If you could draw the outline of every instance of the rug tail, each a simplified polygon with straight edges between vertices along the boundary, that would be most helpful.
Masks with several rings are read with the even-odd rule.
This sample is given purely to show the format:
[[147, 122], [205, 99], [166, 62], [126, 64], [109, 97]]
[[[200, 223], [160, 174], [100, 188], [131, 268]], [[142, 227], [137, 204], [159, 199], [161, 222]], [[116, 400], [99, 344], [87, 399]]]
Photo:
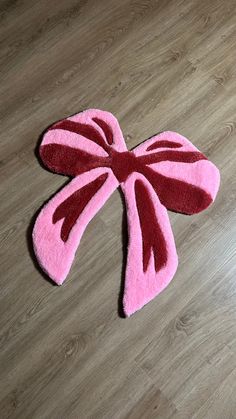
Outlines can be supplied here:
[[86, 227], [91, 220], [118, 186], [118, 182], [109, 168], [97, 168], [78, 176], [53, 197], [43, 208], [37, 217], [33, 231], [33, 243], [36, 256], [41, 267], [54, 282], [61, 285], [69, 272], [78, 246], [81, 238]]
[[173, 235], [166, 209], [160, 202], [152, 186], [143, 175], [134, 172], [122, 185], [122, 189], [124, 193], [127, 207], [128, 227], [129, 239], [123, 302], [124, 315], [129, 316], [141, 308], [161, 292], [169, 283], [177, 270], [178, 260]]

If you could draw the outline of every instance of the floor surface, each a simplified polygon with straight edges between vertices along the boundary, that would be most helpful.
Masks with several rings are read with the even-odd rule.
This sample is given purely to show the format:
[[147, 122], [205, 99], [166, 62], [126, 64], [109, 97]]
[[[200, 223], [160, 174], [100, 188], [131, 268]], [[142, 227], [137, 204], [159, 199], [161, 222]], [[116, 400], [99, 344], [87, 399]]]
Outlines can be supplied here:
[[[102, 1], [52, 0], [2, 0], [0, 4], [0, 64], [1, 68], [0, 87], [1, 106], [0, 179], [1, 196], [0, 209], [1, 270], [0, 291], [0, 419], [192, 419], [236, 419], [236, 213], [235, 209], [236, 183], [236, 2], [232, 0], [166, 0], [106, 0]], [[129, 319], [121, 318], [118, 306], [123, 270], [123, 248], [122, 227], [125, 223], [120, 195], [117, 190], [87, 228], [68, 279], [62, 287], [53, 286], [38, 269], [32, 257], [31, 231], [35, 213], [46, 200], [66, 182], [66, 178], [51, 173], [41, 167], [34, 151], [42, 131], [55, 121], [90, 107], [112, 111], [119, 120], [129, 148], [158, 132], [167, 129], [179, 132], [190, 139], [221, 171], [221, 188], [215, 203], [205, 212], [191, 217], [170, 213], [179, 259], [179, 268], [170, 286], [152, 302]]]

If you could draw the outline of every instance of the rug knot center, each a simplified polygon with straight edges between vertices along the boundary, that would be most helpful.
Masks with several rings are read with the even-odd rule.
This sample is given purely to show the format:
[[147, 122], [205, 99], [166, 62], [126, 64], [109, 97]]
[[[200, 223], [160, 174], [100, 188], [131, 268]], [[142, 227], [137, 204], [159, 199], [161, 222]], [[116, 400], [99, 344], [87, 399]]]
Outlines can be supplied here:
[[112, 169], [114, 174], [120, 183], [124, 182], [127, 179], [129, 175], [136, 171], [140, 171], [140, 165], [135, 155], [131, 151], [119, 152], [115, 151], [117, 150], [113, 150], [111, 156], [112, 161], [111, 166]]

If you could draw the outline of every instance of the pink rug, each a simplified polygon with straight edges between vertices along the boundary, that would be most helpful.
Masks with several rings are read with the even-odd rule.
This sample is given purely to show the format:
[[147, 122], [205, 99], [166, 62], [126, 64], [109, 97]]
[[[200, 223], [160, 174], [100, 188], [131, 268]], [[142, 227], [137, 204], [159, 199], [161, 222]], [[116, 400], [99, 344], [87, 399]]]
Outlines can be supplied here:
[[40, 265], [52, 280], [61, 285], [68, 274], [82, 235], [87, 225], [119, 185], [124, 193], [127, 210], [129, 239], [123, 303], [124, 311], [127, 317], [144, 306], [167, 286], [176, 272], [178, 261], [174, 240], [168, 216], [167, 209], [190, 215], [197, 213], [205, 209], [214, 201], [219, 187], [220, 179], [219, 171], [189, 140], [177, 133], [167, 131], [148, 139], [131, 151], [127, 149], [118, 121], [111, 113], [95, 109], [90, 109], [54, 124], [45, 132], [40, 149], [40, 155], [45, 166], [54, 172], [75, 178], [50, 200], [42, 209], [36, 221], [33, 232], [34, 250]]

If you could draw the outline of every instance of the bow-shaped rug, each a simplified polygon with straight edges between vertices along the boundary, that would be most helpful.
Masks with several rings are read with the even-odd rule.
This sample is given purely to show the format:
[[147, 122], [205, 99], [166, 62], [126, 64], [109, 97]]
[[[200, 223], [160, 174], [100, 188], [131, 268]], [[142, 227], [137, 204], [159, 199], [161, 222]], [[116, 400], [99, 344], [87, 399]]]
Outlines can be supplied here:
[[33, 231], [33, 239], [34, 249], [40, 265], [53, 281], [61, 286], [69, 271], [82, 235], [87, 225], [118, 186], [121, 186], [125, 199], [127, 211], [129, 240], [123, 303], [124, 313], [129, 316], [150, 301], [166, 287], [176, 272], [178, 261], [173, 235], [166, 209], [191, 215], [200, 212], [209, 206], [214, 200], [219, 187], [220, 177], [218, 169], [184, 137], [174, 132], [164, 132], [145, 141], [130, 152], [127, 148], [118, 121], [111, 113], [95, 109], [90, 109], [56, 123], [49, 128], [44, 135], [40, 148], [40, 155], [43, 162], [51, 171], [75, 178], [44, 206], [37, 218]]

